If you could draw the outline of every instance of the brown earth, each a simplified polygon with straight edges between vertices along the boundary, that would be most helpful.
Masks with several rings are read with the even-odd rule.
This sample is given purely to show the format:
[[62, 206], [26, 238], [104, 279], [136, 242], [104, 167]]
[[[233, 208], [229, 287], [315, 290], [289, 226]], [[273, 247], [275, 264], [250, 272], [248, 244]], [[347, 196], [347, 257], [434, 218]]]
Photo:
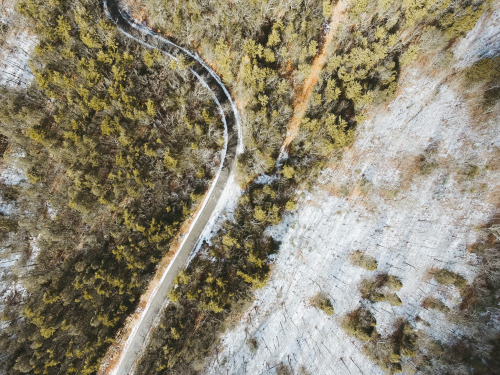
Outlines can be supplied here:
[[289, 124], [286, 137], [284, 143], [284, 149], [288, 149], [291, 143], [297, 135], [300, 128], [300, 124], [306, 113], [308, 103], [323, 67], [328, 58], [328, 48], [334, 39], [338, 26], [345, 17], [346, 13], [346, 7], [343, 1], [339, 1], [333, 9], [327, 32], [320, 50], [315, 57], [311, 66], [311, 72], [305, 79], [301, 90], [296, 97], [294, 107], [294, 112]]

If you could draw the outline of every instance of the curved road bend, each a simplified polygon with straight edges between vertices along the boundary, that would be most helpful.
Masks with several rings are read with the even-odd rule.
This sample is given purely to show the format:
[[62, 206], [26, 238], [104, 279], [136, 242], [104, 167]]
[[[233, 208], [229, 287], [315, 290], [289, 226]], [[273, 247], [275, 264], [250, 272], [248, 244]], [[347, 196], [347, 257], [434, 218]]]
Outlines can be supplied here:
[[114, 368], [104, 369], [104, 374], [129, 375], [151, 329], [167, 298], [167, 294], [173, 285], [174, 278], [181, 269], [185, 267], [190, 254], [197, 244], [203, 231], [219, 200], [233, 168], [237, 149], [242, 148], [241, 121], [237, 108], [227, 89], [213, 70], [197, 55], [156, 34], [148, 28], [135, 22], [131, 17], [120, 9], [118, 0], [102, 0], [106, 16], [112, 20], [125, 35], [150, 48], [156, 48], [177, 61], [177, 56], [182, 55], [186, 63], [190, 63], [190, 70], [202, 84], [212, 92], [214, 99], [218, 106], [225, 128], [225, 137], [226, 143], [221, 155], [222, 160], [217, 174], [207, 194], [202, 207], [193, 222], [178, 251], [163, 274], [160, 282], [153, 292], [137, 324], [133, 327], [132, 331], [120, 353], [118, 362]]

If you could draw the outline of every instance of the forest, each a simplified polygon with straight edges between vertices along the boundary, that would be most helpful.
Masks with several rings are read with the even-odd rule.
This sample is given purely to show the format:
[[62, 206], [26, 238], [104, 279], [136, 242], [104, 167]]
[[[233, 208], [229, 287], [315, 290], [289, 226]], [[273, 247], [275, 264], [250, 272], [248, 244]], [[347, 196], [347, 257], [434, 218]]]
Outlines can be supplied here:
[[222, 123], [211, 96], [183, 67], [122, 37], [113, 25], [104, 18], [100, 4], [94, 1], [72, 3], [35, 1], [20, 1], [18, 5], [19, 12], [32, 21], [39, 40], [30, 65], [37, 80], [25, 91], [3, 90], [1, 112], [2, 130], [15, 154], [27, 155], [18, 161], [30, 182], [24, 185], [2, 190], [4, 200], [15, 200], [19, 217], [3, 219], [3, 227], [7, 229], [1, 241], [28, 263], [35, 247], [40, 249], [36, 264], [27, 269], [23, 283], [30, 297], [19, 306], [14, 302], [3, 311], [10, 324], [2, 334], [2, 351], [7, 372], [40, 373], [94, 373], [101, 356], [125, 318], [130, 313], [172, 238], [204, 193], [220, 160], [219, 151], [224, 143]]
[[[38, 41], [29, 63], [36, 80], [26, 89], [1, 88], [0, 122], [3, 163], [16, 163], [28, 180], [22, 185], [1, 187], [2, 200], [15, 206], [14, 214], [0, 216], [2, 246], [19, 258], [9, 277], [22, 281], [27, 295], [13, 295], [1, 314], [7, 328], [0, 335], [0, 372], [19, 374], [95, 373], [126, 317], [132, 312], [177, 231], [199, 203], [217, 169], [224, 140], [221, 118], [209, 93], [182, 65], [125, 37], [106, 18], [99, 0], [58, 1], [18, 0], [17, 9], [33, 29]], [[273, 265], [269, 256], [279, 250], [279, 244], [264, 232], [279, 223], [287, 212], [294, 211], [297, 191], [307, 189], [327, 162], [342, 158], [342, 150], [352, 142], [356, 126], [365, 120], [371, 107], [389, 102], [396, 94], [400, 70], [432, 42], [444, 49], [471, 29], [490, 2], [481, 0], [401, 0], [359, 1], [350, 3], [333, 42], [325, 47], [323, 37], [337, 2], [313, 0], [252, 0], [244, 2], [196, 1], [128, 0], [132, 14], [146, 13], [149, 26], [162, 32], [178, 44], [199, 52], [221, 77], [235, 97], [243, 117], [244, 152], [238, 157], [237, 180], [244, 190], [233, 215], [176, 278], [176, 287], [168, 294], [169, 302], [138, 366], [140, 373], [188, 374], [201, 372], [206, 356], [213, 351], [232, 314], [236, 314], [251, 302], [253, 291], [265, 285]], [[310, 97], [298, 132], [283, 158], [279, 156], [296, 103], [315, 58], [324, 48], [328, 58]], [[374, 346], [378, 337], [369, 312], [359, 310], [345, 318], [345, 329]], [[417, 345], [410, 327], [403, 321], [394, 336], [398, 354], [409, 355]], [[365, 282], [366, 299], [375, 297], [388, 276]], [[372, 350], [371, 357], [383, 364], [389, 360]], [[263, 185], [257, 177], [266, 176], [270, 182]], [[397, 371], [396, 361], [385, 366]], [[427, 366], [421, 354], [419, 366]]]

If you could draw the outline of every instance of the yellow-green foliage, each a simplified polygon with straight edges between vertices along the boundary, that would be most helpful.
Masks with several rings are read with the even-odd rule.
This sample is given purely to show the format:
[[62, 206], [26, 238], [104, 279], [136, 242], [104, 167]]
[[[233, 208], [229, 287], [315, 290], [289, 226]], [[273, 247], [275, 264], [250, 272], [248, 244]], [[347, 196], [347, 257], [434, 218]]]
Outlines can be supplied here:
[[293, 166], [285, 166], [282, 171], [282, 173], [285, 178], [293, 178], [294, 174], [295, 174], [295, 170], [294, 170]]
[[401, 289], [403, 285], [399, 278], [393, 275], [388, 275], [387, 280], [385, 285], [387, 285], [391, 290], [398, 291]]
[[485, 58], [478, 61], [471, 66], [465, 70], [465, 83], [468, 88], [470, 88], [478, 84], [484, 83], [490, 81], [494, 77], [499, 75], [498, 70], [500, 67], [500, 56], [495, 58]]
[[293, 201], [288, 201], [285, 206], [286, 210], [291, 211], [295, 210], [296, 208], [296, 203]]
[[323, 293], [318, 293], [312, 300], [312, 305], [323, 311], [326, 315], [331, 316], [334, 314], [334, 309], [332, 305], [331, 301], [327, 295]]
[[332, 6], [332, 0], [324, 0], [323, 3], [323, 16], [328, 19], [331, 16], [333, 7]]
[[384, 300], [388, 302], [390, 305], [394, 306], [398, 306], [402, 305], [402, 301], [401, 300], [395, 293], [389, 293], [391, 292], [384, 294]]
[[217, 65], [222, 78], [229, 82], [233, 81], [234, 77], [232, 73], [231, 64], [232, 58], [231, 60], [231, 55], [230, 50], [228, 46], [222, 38], [219, 38], [215, 48], [215, 53], [217, 60]]
[[466, 280], [460, 275], [452, 271], [445, 269], [435, 269], [430, 271], [430, 273], [433, 277], [438, 283], [446, 285], [450, 284], [454, 285], [458, 288], [464, 288], [467, 284]]
[[465, 8], [459, 8], [456, 12], [445, 13], [439, 20], [440, 25], [446, 32], [447, 37], [450, 39], [465, 35], [468, 31], [472, 30], [485, 9], [485, 6], [480, 2], [476, 2], [475, 6], [471, 5]]
[[252, 285], [254, 288], [259, 289], [263, 288], [267, 283], [267, 277], [263, 279], [256, 278], [249, 275], [245, 273], [238, 269], [237, 274], [238, 276], [242, 277], [244, 281]]
[[160, 51], [161, 50], [154, 49], [152, 50], [148, 50], [143, 53], [143, 55], [146, 66], [151, 67], [152, 67], [154, 63], [159, 61], [162, 59], [162, 55]]
[[418, 57], [420, 49], [420, 46], [416, 44], [412, 44], [403, 54], [401, 57], [400, 62], [402, 67], [408, 65]]
[[406, 321], [398, 320], [395, 331], [391, 334], [385, 337], [378, 336], [373, 340], [363, 347], [364, 352], [378, 365], [388, 373], [400, 373], [402, 370], [402, 356], [410, 357], [414, 357], [417, 349], [416, 346], [417, 335], [409, 323]]
[[368, 310], [360, 307], [356, 310], [351, 311], [351, 312], [344, 316], [341, 322], [341, 327], [349, 334], [353, 336], [362, 341], [368, 341], [376, 332], [376, 320], [371, 312]]
[[254, 210], [254, 218], [259, 221], [265, 221], [267, 216], [265, 210], [261, 207], [257, 206]]
[[361, 267], [369, 271], [372, 271], [377, 269], [377, 262], [375, 258], [371, 256], [365, 254], [361, 251], [358, 250], [350, 254], [349, 259], [350, 261], [353, 265]]
[[399, 291], [402, 287], [402, 283], [395, 275], [389, 275], [385, 273], [382, 273], [373, 278], [363, 280], [360, 286], [360, 292], [362, 297], [367, 299], [373, 303], [385, 301], [394, 306], [401, 305], [402, 303], [399, 297], [392, 291]]
[[369, 0], [360, 0], [354, 2], [349, 11], [350, 15], [353, 19], [355, 19], [365, 12], [366, 12], [369, 4]]

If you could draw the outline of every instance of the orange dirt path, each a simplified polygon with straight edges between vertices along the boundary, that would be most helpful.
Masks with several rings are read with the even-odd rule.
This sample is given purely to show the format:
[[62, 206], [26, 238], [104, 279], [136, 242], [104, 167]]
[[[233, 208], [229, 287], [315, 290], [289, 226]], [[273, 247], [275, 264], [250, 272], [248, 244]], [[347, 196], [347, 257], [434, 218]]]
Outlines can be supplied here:
[[339, 0], [333, 9], [329, 24], [329, 28], [327, 34], [325, 35], [324, 42], [319, 52], [315, 57], [311, 66], [311, 72], [304, 81], [301, 92], [296, 96], [294, 107], [294, 112], [289, 124], [286, 137], [284, 141], [283, 148], [287, 150], [299, 131], [301, 122], [305, 115], [308, 103], [315, 85], [318, 82], [319, 76], [328, 57], [328, 47], [332, 42], [335, 34], [340, 23], [344, 18], [346, 14], [346, 7], [343, 0]]

